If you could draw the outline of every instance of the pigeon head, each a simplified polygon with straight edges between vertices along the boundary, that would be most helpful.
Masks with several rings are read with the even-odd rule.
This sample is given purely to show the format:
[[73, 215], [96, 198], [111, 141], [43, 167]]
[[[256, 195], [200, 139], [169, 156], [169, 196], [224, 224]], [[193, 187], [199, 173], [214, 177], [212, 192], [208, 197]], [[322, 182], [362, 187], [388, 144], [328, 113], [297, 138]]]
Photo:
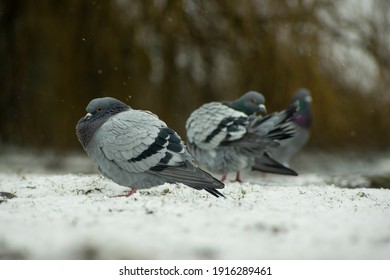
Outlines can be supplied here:
[[298, 110], [294, 117], [294, 122], [298, 124], [298, 125], [302, 127], [309, 128], [311, 124], [312, 119], [311, 118], [311, 105], [312, 99], [311, 94], [309, 90], [305, 88], [301, 88], [296, 91], [292, 99], [292, 103], [297, 103], [298, 105]]
[[234, 101], [230, 102], [225, 102], [224, 104], [234, 109], [242, 112], [248, 115], [250, 115], [258, 113], [266, 113], [265, 100], [264, 96], [260, 93], [253, 91], [249, 91], [239, 98]]
[[87, 113], [86, 118], [90, 117], [93, 121], [93, 119], [97, 119], [108, 116], [112, 116], [113, 115], [127, 110], [129, 107], [128, 105], [114, 98], [110, 97], [106, 97], [102, 98], [98, 98], [94, 99], [87, 105], [86, 109]]
[[94, 99], [88, 104], [86, 108], [87, 114], [82, 118], [78, 122], [76, 128], [76, 133], [80, 142], [84, 148], [86, 147], [97, 129], [101, 127], [110, 117], [121, 112], [128, 110], [130, 107], [124, 103], [114, 98], [110, 97], [106, 97], [102, 98], [98, 98]]

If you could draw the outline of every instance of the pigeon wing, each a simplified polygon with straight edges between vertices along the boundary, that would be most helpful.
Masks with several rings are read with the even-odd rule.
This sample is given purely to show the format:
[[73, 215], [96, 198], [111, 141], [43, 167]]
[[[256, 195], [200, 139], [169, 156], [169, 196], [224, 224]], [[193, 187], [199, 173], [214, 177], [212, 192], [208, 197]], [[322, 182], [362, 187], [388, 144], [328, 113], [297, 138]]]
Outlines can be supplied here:
[[95, 137], [98, 142], [97, 144], [107, 159], [113, 162], [123, 169], [129, 172], [138, 173], [144, 172], [157, 165], [165, 155], [169, 141], [168, 129], [163, 121], [159, 120], [157, 116], [147, 111], [135, 110], [129, 110], [111, 117], [98, 131], [100, 137]]
[[187, 121], [186, 125], [188, 141], [203, 149], [208, 150], [214, 149], [221, 145], [241, 139], [247, 132], [248, 116], [243, 113], [230, 108], [222, 103], [216, 102], [212, 102], [204, 105], [193, 112]]
[[264, 117], [260, 116], [251, 116], [250, 123], [248, 127], [248, 132], [251, 134], [255, 134], [260, 137], [269, 139], [274, 140], [282, 140], [290, 138], [294, 135], [296, 131], [294, 122], [292, 118], [298, 108], [293, 104], [285, 110], [278, 112], [273, 113]]

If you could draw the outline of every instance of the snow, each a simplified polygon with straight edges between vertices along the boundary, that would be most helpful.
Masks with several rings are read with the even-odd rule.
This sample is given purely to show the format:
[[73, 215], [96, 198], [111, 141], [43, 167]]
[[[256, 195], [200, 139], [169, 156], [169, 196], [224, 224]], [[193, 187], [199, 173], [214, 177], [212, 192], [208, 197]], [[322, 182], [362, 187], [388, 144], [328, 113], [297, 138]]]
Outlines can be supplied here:
[[[128, 190], [95, 173], [83, 156], [66, 167], [61, 166], [61, 170], [41, 168], [36, 164], [33, 168], [34, 157], [19, 157], [15, 159], [7, 158], [7, 164], [0, 164], [0, 192], [14, 193], [17, 197], [8, 199], [0, 196], [0, 259], [205, 259], [390, 259], [390, 189], [358, 188], [351, 189], [336, 187], [334, 177], [326, 173], [305, 172], [297, 177], [290, 177], [252, 173], [243, 174], [244, 183], [228, 182], [223, 192], [228, 199], [218, 199], [203, 191], [197, 191], [183, 185], [165, 185], [139, 192], [128, 198], [115, 196]], [[90, 174], [65, 171], [73, 169], [79, 170], [81, 165]], [[23, 167], [16, 168], [23, 162]]]

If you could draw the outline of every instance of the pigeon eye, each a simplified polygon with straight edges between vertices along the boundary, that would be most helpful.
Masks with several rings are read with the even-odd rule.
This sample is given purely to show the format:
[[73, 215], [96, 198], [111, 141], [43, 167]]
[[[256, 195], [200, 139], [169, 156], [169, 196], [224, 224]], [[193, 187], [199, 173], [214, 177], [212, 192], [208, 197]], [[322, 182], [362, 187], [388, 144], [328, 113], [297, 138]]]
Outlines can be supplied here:
[[250, 101], [252, 102], [250, 103], [256, 103], [256, 101], [253, 97]]
[[104, 108], [98, 107], [96, 108], [96, 112], [101, 112], [103, 109]]

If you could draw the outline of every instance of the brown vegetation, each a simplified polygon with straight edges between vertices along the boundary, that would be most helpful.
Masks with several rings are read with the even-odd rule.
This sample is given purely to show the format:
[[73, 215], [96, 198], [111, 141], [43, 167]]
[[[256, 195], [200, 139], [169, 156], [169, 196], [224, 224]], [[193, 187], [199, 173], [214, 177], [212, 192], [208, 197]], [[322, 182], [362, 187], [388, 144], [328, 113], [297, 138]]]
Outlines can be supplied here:
[[[390, 51], [390, 24], [388, 18], [390, 7], [387, 0], [375, 1], [377, 12], [375, 17], [361, 17], [358, 22], [339, 14], [337, 4], [343, 1], [322, 0], [314, 1], [260, 1], [184, 1], [99, 0], [91, 1], [69, 0], [53, 1], [3, 0], [0, 5], [0, 144], [39, 147], [52, 147], [56, 149], [79, 148], [74, 129], [77, 120], [85, 114], [85, 107], [92, 98], [111, 95], [125, 101], [134, 108], [152, 110], [185, 138], [184, 123], [190, 112], [206, 101], [234, 99], [248, 90], [258, 90], [266, 96], [268, 111], [279, 110], [286, 106], [293, 92], [300, 87], [308, 87], [313, 93], [313, 125], [310, 146], [323, 149], [355, 148], [384, 149], [390, 141], [389, 119]], [[355, 66], [345, 66], [334, 56], [336, 44], [346, 49], [358, 50], [368, 57], [377, 71], [369, 86], [364, 86], [365, 81], [351, 81], [344, 75]]]

